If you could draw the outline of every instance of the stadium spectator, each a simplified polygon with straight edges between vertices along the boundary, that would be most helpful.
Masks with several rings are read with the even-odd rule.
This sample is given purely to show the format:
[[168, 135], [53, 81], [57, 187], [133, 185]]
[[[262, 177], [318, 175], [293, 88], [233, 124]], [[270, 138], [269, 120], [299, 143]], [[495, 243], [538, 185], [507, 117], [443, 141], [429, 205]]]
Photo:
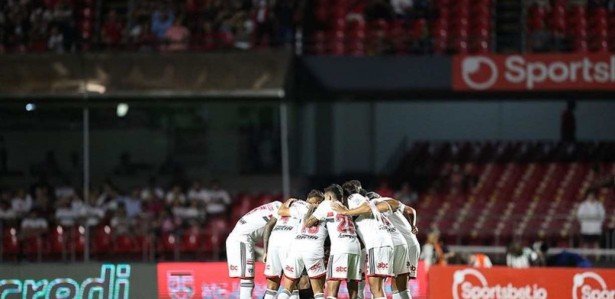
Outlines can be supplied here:
[[151, 23], [152, 31], [156, 37], [156, 38], [160, 40], [164, 39], [166, 33], [169, 28], [173, 25], [175, 18], [174, 14], [169, 10], [155, 10], [152, 14], [151, 19]]
[[80, 211], [71, 206], [71, 197], [63, 197], [58, 199], [57, 204], [56, 202], [55, 217], [57, 223], [63, 226], [74, 226], [75, 222], [80, 215], [79, 214]]
[[122, 40], [122, 38], [124, 27], [117, 14], [116, 10], [110, 10], [102, 27], [102, 31], [101, 31], [103, 43], [109, 48], [114, 49], [118, 47]]
[[506, 257], [506, 266], [513, 268], [528, 268], [537, 260], [538, 256], [534, 251], [527, 247], [522, 246], [520, 242], [512, 242], [508, 247]]
[[32, 237], [39, 237], [48, 232], [49, 225], [47, 220], [39, 215], [38, 211], [33, 210], [29, 212], [27, 217], [22, 220], [20, 227], [21, 228], [20, 232], [22, 237], [26, 239]]
[[591, 262], [585, 258], [578, 254], [565, 250], [562, 251], [562, 252], [552, 255], [547, 258], [547, 266], [552, 267], [572, 267], [587, 268], [591, 268], [592, 266]]
[[173, 204], [173, 205], [177, 202], [181, 203], [179, 204], [184, 204], [186, 201], [186, 197], [182, 190], [182, 188], [179, 184], [175, 184], [172, 188], [167, 194], [165, 198], [165, 200], [168, 205]]
[[127, 215], [126, 210], [124, 206], [120, 204], [114, 213], [114, 215], [111, 219], [110, 224], [114, 236], [123, 236], [130, 235], [133, 227], [133, 223], [131, 219]]
[[597, 200], [595, 191], [592, 190], [587, 192], [585, 199], [579, 206], [576, 213], [577, 218], [581, 226], [580, 230], [582, 245], [585, 247], [599, 247], [600, 238], [602, 233], [602, 228], [605, 217], [605, 210], [603, 204]]
[[566, 108], [562, 113], [561, 120], [561, 124], [560, 128], [562, 141], [567, 142], [574, 142], [576, 139], [576, 119], [574, 113], [577, 104], [573, 101], [568, 101]]
[[33, 201], [31, 196], [25, 192], [24, 188], [17, 189], [17, 191], [11, 201], [11, 210], [18, 216], [22, 216], [28, 214], [31, 209], [33, 205]]
[[10, 207], [9, 202], [5, 200], [4, 195], [3, 197], [0, 201], [0, 221], [3, 222], [7, 222], [15, 220], [17, 217], [17, 213]]
[[209, 192], [208, 193], [208, 198], [206, 204], [206, 210], [209, 215], [216, 215], [221, 214], [227, 212], [227, 209], [231, 203], [230, 194], [226, 190], [222, 189], [218, 180], [213, 180], [211, 183]]
[[64, 37], [57, 26], [53, 26], [51, 29], [51, 32], [47, 42], [47, 48], [51, 51], [60, 54], [65, 52], [64, 43]]
[[126, 211], [127, 217], [132, 218], [136, 217], [142, 212], [141, 201], [140, 196], [139, 198], [140, 190], [136, 187], [132, 192], [130, 196], [125, 196], [118, 198], [118, 203], [121, 203], [124, 207]]
[[425, 267], [428, 268], [432, 265], [448, 265], [447, 259], [455, 254], [449, 251], [440, 240], [440, 233], [436, 231], [429, 233], [426, 243], [423, 246], [421, 252], [421, 259], [425, 261]]
[[480, 253], [476, 253], [471, 255], [468, 257], [468, 264], [473, 267], [478, 268], [491, 268], [493, 265], [490, 259], [486, 254]]
[[140, 195], [141, 199], [146, 200], [153, 199], [155, 198], [162, 199], [165, 197], [165, 193], [163, 189], [158, 185], [155, 177], [151, 177], [148, 182], [148, 185], [141, 190], [141, 194]]
[[391, 0], [390, 2], [393, 10], [397, 19], [404, 19], [409, 13], [409, 12], [412, 8], [413, 4], [413, 0]]
[[195, 201], [204, 203], [208, 201], [209, 193], [202, 185], [201, 181], [197, 180], [195, 181], [194, 181], [192, 186], [188, 191], [187, 196], [189, 201]]
[[71, 197], [75, 194], [75, 190], [68, 179], [64, 179], [62, 184], [55, 188], [55, 197], [58, 198]]
[[97, 198], [96, 194], [97, 193], [93, 192], [89, 194], [88, 201], [82, 204], [79, 209], [79, 215], [85, 219], [85, 224], [90, 226], [94, 226], [98, 225], [105, 216], [105, 209], [97, 205], [96, 206]]
[[181, 18], [177, 18], [174, 22], [172, 26], [167, 29], [165, 33], [164, 38], [167, 44], [164, 48], [167, 51], [182, 51], [188, 49], [188, 42], [190, 35], [190, 33], [187, 28], [183, 25], [183, 21]]

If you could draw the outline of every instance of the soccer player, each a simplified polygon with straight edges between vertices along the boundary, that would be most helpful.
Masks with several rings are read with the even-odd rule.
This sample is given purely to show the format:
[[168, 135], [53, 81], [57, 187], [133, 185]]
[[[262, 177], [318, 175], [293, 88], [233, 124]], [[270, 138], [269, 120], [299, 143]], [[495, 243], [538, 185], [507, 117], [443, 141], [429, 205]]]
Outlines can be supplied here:
[[358, 290], [358, 282], [361, 278], [360, 272], [361, 250], [354, 223], [351, 217], [337, 213], [331, 208], [334, 202], [340, 203], [343, 199], [343, 191], [340, 185], [334, 184], [325, 189], [325, 199], [317, 208], [309, 219], [305, 222], [305, 227], [311, 227], [319, 223], [325, 223], [331, 243], [331, 248], [327, 268], [327, 299], [335, 299], [338, 294], [341, 281], [346, 281], [349, 292], [350, 298], [356, 298]]
[[226, 243], [227, 261], [230, 278], [240, 278], [240, 299], [251, 299], [254, 286], [254, 244], [262, 235], [265, 226], [268, 222], [278, 210], [282, 203], [278, 201], [274, 201], [255, 208], [242, 217], [237, 223], [232, 231], [227, 238]]
[[[273, 216], [265, 227], [263, 240], [264, 242], [264, 250], [265, 254], [263, 258], [266, 264], [264, 273], [267, 280], [267, 290], [263, 299], [274, 299], [280, 284], [280, 279], [283, 272], [283, 266], [286, 260], [290, 246], [290, 240], [294, 239], [299, 231], [302, 219], [309, 209], [309, 205], [306, 201], [293, 199], [288, 199]], [[291, 299], [298, 298], [299, 290], [294, 290]]]
[[[406, 206], [402, 203], [392, 198], [382, 198], [375, 192], [367, 193], [368, 198], [372, 199], [378, 211], [383, 212], [391, 223], [401, 234], [405, 239], [408, 245], [407, 250], [407, 260], [405, 264], [405, 269], [397, 271], [401, 273], [395, 276], [395, 283], [392, 282], [392, 287], [394, 291], [393, 298], [411, 298], [410, 292], [407, 288], [408, 278], [416, 279], [418, 262], [420, 254], [420, 246], [416, 237], [418, 230], [416, 227], [416, 212], [413, 208]], [[349, 210], [342, 206], [337, 205], [332, 208], [341, 214], [353, 216], [368, 213], [372, 213], [372, 208], [369, 203], [364, 203], [355, 209]]]
[[[279, 293], [277, 298], [285, 299], [290, 297], [290, 290], [295, 281], [301, 277], [304, 270], [306, 270], [310, 280], [315, 299], [324, 299], [323, 289], [326, 271], [324, 260], [324, 244], [327, 237], [327, 232], [324, 221], [317, 225], [310, 227], [303, 225], [305, 222], [324, 199], [324, 194], [320, 191], [316, 190], [312, 190], [308, 196], [307, 202], [310, 204], [309, 210], [302, 217], [301, 229], [291, 244], [292, 249], [289, 253], [284, 266], [284, 275], [287, 279], [283, 282], [284, 290]], [[283, 205], [280, 209], [280, 216], [290, 215]]]
[[[382, 299], [386, 298], [383, 287], [386, 278], [394, 276], [395, 264], [394, 239], [391, 234], [394, 230], [385, 216], [378, 212], [372, 214], [364, 213], [356, 218], [355, 222], [357, 226], [359, 236], [363, 242], [368, 253], [368, 263], [366, 271], [367, 278], [373, 298], [378, 299]], [[360, 193], [366, 192], [361, 188], [361, 183], [357, 180], [352, 180], [343, 184], [343, 188], [347, 198], [348, 208], [353, 209], [362, 205], [369, 200]], [[401, 240], [396, 240], [397, 244]]]

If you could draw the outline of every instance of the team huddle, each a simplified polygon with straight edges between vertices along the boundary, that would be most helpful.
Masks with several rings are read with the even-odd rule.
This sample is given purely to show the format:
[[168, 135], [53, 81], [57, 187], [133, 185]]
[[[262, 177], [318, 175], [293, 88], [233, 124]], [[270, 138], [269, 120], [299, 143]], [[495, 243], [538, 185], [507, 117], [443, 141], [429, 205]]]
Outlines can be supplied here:
[[[394, 298], [411, 298], [407, 280], [415, 278], [420, 249], [416, 234], [416, 211], [394, 199], [381, 197], [374, 192], [366, 192], [357, 179], [345, 183], [341, 186], [334, 184], [321, 191], [312, 189], [305, 200], [291, 198], [284, 203], [276, 201], [255, 208], [240, 219], [226, 241], [229, 276], [240, 279], [240, 299], [252, 298], [255, 258], [254, 245], [262, 236], [264, 245], [265, 276], [267, 280], [267, 290], [264, 295], [265, 299], [282, 298], [300, 299], [300, 291], [310, 293], [313, 298], [337, 298], [341, 282], [345, 281], [350, 298], [363, 298], [365, 279], [368, 284], [373, 298], [387, 298], [383, 287], [389, 278]], [[279, 293], [280, 283], [283, 288]]]

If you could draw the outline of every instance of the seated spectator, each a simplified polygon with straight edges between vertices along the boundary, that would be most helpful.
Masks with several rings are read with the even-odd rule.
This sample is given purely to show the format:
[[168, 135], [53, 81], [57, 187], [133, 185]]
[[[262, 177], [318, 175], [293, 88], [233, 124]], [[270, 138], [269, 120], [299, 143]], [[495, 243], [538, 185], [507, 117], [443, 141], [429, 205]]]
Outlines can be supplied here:
[[141, 213], [142, 209], [141, 205], [141, 201], [139, 197], [141, 191], [137, 188], [135, 188], [131, 194], [130, 196], [125, 196], [121, 197], [118, 199], [118, 203], [121, 203], [124, 207], [126, 211], [127, 217], [132, 218], [136, 216]]
[[229, 194], [226, 190], [221, 189], [219, 181], [213, 179], [210, 189], [208, 193], [208, 198], [206, 204], [206, 210], [208, 214], [213, 215], [221, 214], [226, 212], [228, 207], [231, 203], [231, 198]]
[[186, 27], [182, 24], [183, 20], [179, 18], [175, 20], [172, 26], [167, 29], [164, 36], [167, 45], [163, 48], [168, 51], [182, 51], [188, 49], [188, 40], [190, 36], [190, 33]]
[[196, 219], [200, 218], [200, 213], [198, 208], [198, 204], [195, 200], [188, 205], [184, 205], [177, 202], [175, 203], [172, 210], [173, 216], [182, 221], [182, 223], [187, 223], [185, 222], [191, 219]]
[[589, 247], [598, 248], [599, 246], [602, 230], [603, 223], [605, 219], [605, 210], [603, 204], [597, 200], [595, 191], [591, 190], [586, 193], [585, 199], [579, 206], [576, 213], [577, 218], [581, 226], [580, 229], [583, 247]]
[[75, 190], [71, 185], [69, 180], [65, 179], [63, 182], [63, 184], [55, 188], [55, 197], [58, 198], [71, 197], [75, 195]]
[[49, 226], [48, 221], [44, 218], [40, 216], [37, 210], [33, 210], [29, 212], [27, 217], [22, 220], [21, 224], [21, 228], [20, 232], [23, 238], [39, 237], [48, 232], [48, 228]]
[[408, 15], [410, 10], [411, 10], [413, 5], [413, 1], [411, 0], [391, 0], [391, 5], [396, 17], [396, 18], [403, 19]]
[[157, 222], [156, 228], [157, 226], [160, 230], [160, 234], [167, 234], [174, 233], [179, 226], [181, 225], [181, 221], [177, 218], [173, 216], [173, 213], [171, 209], [166, 209], [161, 212], [156, 222]]
[[507, 250], [506, 259], [506, 264], [508, 267], [520, 269], [523, 268], [529, 268], [533, 263], [537, 261], [538, 255], [531, 249], [527, 247], [523, 247], [519, 242], [514, 242], [509, 245]]
[[60, 54], [65, 52], [64, 43], [64, 37], [57, 26], [53, 26], [51, 29], [51, 32], [47, 42], [47, 46], [48, 50]]
[[88, 201], [82, 201], [81, 204], [72, 204], [73, 208], [77, 211], [80, 219], [83, 219], [84, 223], [89, 226], [95, 226], [99, 224], [101, 220], [105, 217], [105, 209], [97, 205], [97, 197], [95, 192], [91, 192]]
[[174, 24], [175, 17], [171, 11], [164, 11], [156, 10], [151, 17], [152, 31], [158, 40], [164, 39], [167, 30]]
[[71, 205], [71, 198], [67, 197], [59, 198], [56, 204], [55, 217], [57, 223], [63, 226], [74, 226], [75, 222], [79, 216], [79, 209], [74, 209]]
[[132, 230], [133, 224], [132, 220], [127, 216], [126, 210], [123, 205], [120, 204], [115, 212], [113, 217], [111, 218], [110, 225], [112, 229], [113, 236], [121, 236], [130, 235]]
[[432, 265], [448, 265], [448, 258], [454, 256], [454, 252], [448, 252], [448, 250], [440, 240], [440, 233], [436, 231], [429, 234], [427, 238], [427, 242], [423, 246], [421, 252], [421, 259], [425, 261], [425, 267], [428, 268]]
[[147, 186], [141, 190], [141, 194], [140, 195], [141, 199], [145, 200], [146, 199], [151, 199], [155, 198], [162, 199], [165, 197], [165, 193], [163, 189], [157, 184], [156, 179], [155, 177], [151, 177], [149, 180], [148, 186]]
[[11, 208], [13, 212], [20, 216], [26, 215], [32, 209], [33, 203], [32, 197], [28, 194], [27, 194], [23, 188], [19, 188], [15, 194], [15, 195], [11, 201]]
[[0, 222], [9, 222], [15, 220], [17, 216], [17, 214], [10, 206], [7, 201], [1, 200], [0, 203]]
[[104, 23], [102, 26], [101, 36], [102, 34], [102, 40], [105, 45], [111, 48], [115, 48], [119, 45], [122, 40], [123, 29], [123, 25], [120, 21], [115, 10], [110, 10]]
[[406, 205], [412, 206], [413, 205], [418, 201], [418, 196], [416, 192], [412, 190], [409, 183], [405, 181], [402, 185], [400, 190], [396, 193], [394, 197], [398, 200]]
[[186, 202], [186, 197], [182, 190], [181, 186], [176, 184], [172, 188], [167, 194], [165, 200], [167, 204], [172, 204], [176, 202], [177, 201], [182, 204]]
[[200, 181], [194, 181], [192, 186], [188, 191], [188, 192], [187, 196], [189, 201], [207, 202], [209, 194], [208, 190], [205, 189]]

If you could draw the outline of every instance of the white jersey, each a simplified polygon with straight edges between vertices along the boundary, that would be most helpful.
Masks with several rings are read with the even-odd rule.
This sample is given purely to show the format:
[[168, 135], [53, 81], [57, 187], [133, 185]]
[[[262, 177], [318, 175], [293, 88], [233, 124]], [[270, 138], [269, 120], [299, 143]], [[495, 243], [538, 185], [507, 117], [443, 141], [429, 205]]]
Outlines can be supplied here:
[[418, 247], [420, 246], [415, 234], [412, 231], [412, 226], [404, 215], [402, 211], [398, 209], [397, 211], [393, 212], [389, 219], [393, 225], [402, 235], [406, 240], [408, 247]]
[[290, 240], [293, 240], [297, 235], [301, 227], [302, 219], [309, 209], [307, 202], [298, 200], [293, 202], [289, 208], [290, 216], [281, 216], [275, 212], [273, 216], [278, 220], [272, 230], [269, 240], [268, 248], [275, 247], [280, 248], [284, 247], [285, 248], [290, 246]]
[[313, 216], [321, 222], [325, 222], [326, 226], [331, 242], [331, 254], [360, 254], [360, 244], [357, 237], [355, 225], [350, 216], [343, 215], [339, 214], [332, 209], [331, 205], [336, 203], [325, 199], [314, 212]]
[[[367, 249], [387, 246], [392, 247], [394, 246], [393, 240], [389, 231], [391, 227], [380, 221], [370, 214], [371, 215], [361, 215], [356, 218], [355, 222], [358, 229], [358, 235], [363, 241]], [[369, 202], [367, 198], [359, 194], [353, 194], [348, 197], [348, 204], [350, 209], [357, 208], [365, 202]], [[385, 220], [385, 217], [381, 218]]]
[[240, 218], [233, 230], [229, 236], [235, 236], [239, 237], [244, 236], [250, 236], [254, 241], [257, 237], [262, 234], [263, 229], [268, 222], [274, 214], [277, 214], [277, 212], [282, 203], [278, 201], [273, 201], [275, 202], [268, 203], [255, 208]]
[[304, 213], [301, 218], [301, 225], [298, 233], [294, 240], [292, 245], [293, 249], [297, 249], [298, 251], [311, 253], [315, 258], [319, 258], [324, 256], [324, 243], [327, 236], [327, 232], [325, 222], [320, 222], [316, 225], [311, 227], [304, 227], [303, 223], [303, 219], [306, 213]]
[[[405, 237], [397, 227], [399, 226], [395, 224], [395, 220], [398, 220], [394, 213], [389, 206], [389, 210], [381, 214], [382, 218], [382, 224], [386, 225], [387, 229], [391, 236], [394, 246], [403, 245], [408, 245]], [[377, 198], [370, 201], [374, 204], [377, 204], [384, 201], [385, 199]], [[411, 227], [410, 230], [411, 232]]]

